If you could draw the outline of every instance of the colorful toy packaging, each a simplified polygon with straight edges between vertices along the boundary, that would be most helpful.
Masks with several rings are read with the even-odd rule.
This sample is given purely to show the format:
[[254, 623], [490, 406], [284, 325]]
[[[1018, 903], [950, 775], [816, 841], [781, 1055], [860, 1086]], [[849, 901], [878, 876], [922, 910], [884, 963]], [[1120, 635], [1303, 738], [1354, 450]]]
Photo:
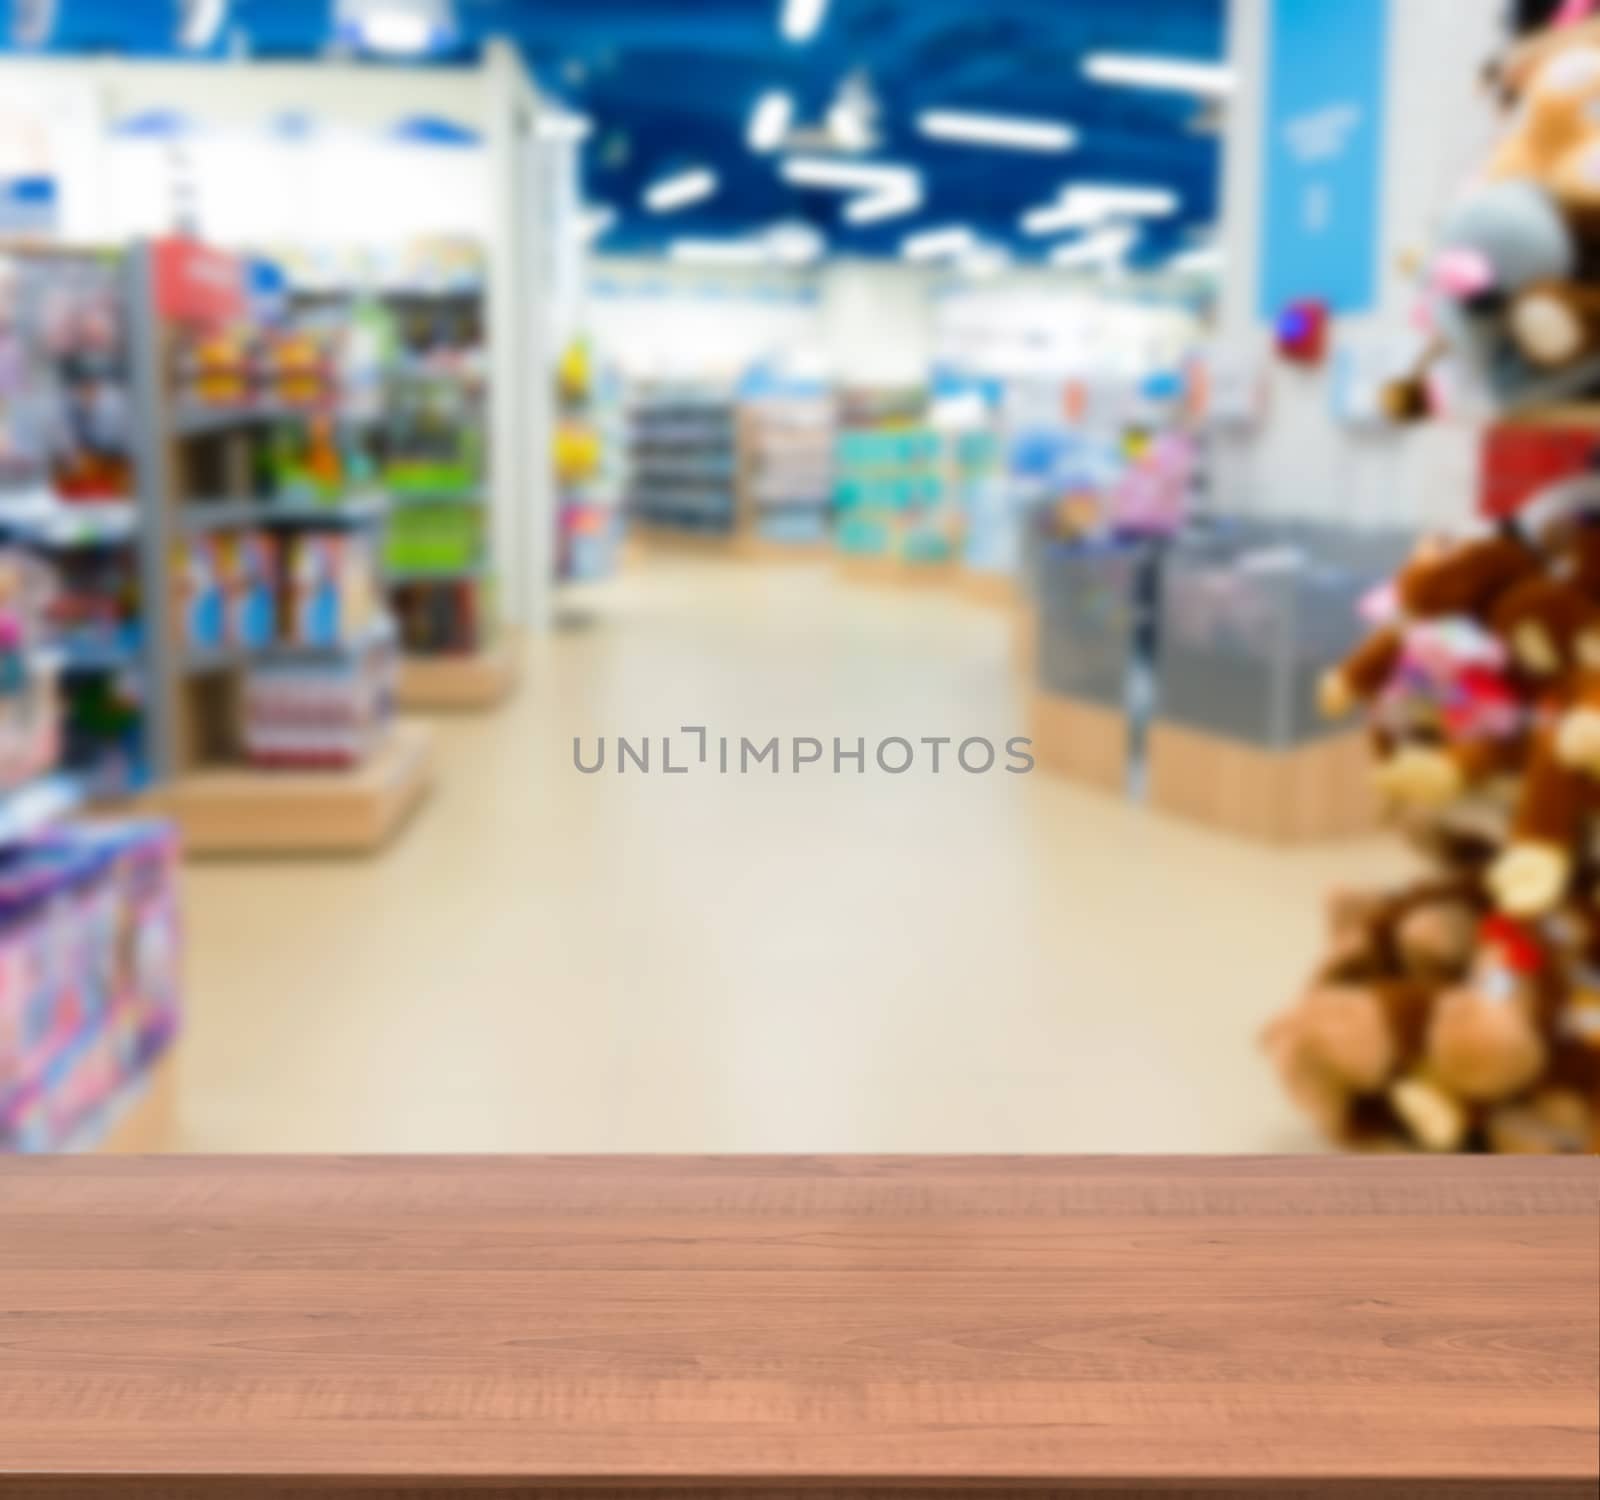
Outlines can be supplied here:
[[367, 536], [351, 533], [325, 533], [309, 531], [295, 534], [287, 544], [285, 571], [287, 588], [285, 616], [286, 638], [290, 644], [312, 647], [332, 646], [352, 641], [370, 629], [378, 614], [379, 589], [375, 547]]
[[277, 661], [253, 664], [245, 677], [242, 736], [249, 761], [266, 768], [342, 769], [363, 763], [379, 746], [391, 727], [399, 658], [391, 642], [374, 642], [370, 647], [345, 658], [314, 662]]
[[181, 945], [176, 888], [177, 848], [172, 828], [158, 822], [66, 828], [0, 858], [0, 1151], [55, 1151], [90, 1144], [104, 1132], [178, 1033], [181, 1011]]

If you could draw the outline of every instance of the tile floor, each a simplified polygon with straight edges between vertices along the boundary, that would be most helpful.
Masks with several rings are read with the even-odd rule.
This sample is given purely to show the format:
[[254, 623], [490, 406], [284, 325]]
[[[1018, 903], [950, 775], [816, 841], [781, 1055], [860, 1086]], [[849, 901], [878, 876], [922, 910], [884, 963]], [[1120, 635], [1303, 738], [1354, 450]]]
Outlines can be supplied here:
[[533, 652], [520, 696], [495, 715], [442, 722], [439, 786], [412, 826], [383, 856], [355, 863], [197, 864], [189, 875], [192, 1023], [183, 1059], [183, 1146], [198, 1150], [837, 1151], [1259, 1151], [1315, 1148], [1256, 1050], [1258, 1026], [1297, 984], [1315, 947], [1322, 890], [1404, 867], [1381, 839], [1292, 854], [1245, 846], [1049, 776], [910, 774], [578, 775], [572, 738], [674, 734], [684, 724], [737, 738], [980, 735], [999, 741], [1027, 731], [1002, 613], [950, 598], [841, 584], [828, 569], [671, 562], [569, 599], [576, 623]]

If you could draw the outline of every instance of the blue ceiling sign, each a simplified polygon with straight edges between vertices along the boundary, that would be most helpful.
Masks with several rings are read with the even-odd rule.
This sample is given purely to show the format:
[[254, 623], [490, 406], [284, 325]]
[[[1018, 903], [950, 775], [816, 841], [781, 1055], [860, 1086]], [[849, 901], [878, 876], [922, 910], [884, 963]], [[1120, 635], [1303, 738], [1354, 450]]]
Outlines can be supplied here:
[[1381, 223], [1382, 171], [1389, 0], [1272, 0], [1268, 13], [1267, 75], [1263, 115], [1259, 306], [1261, 319], [1273, 322], [1288, 303], [1314, 298], [1336, 313], [1357, 313], [1370, 309], [1376, 301]]

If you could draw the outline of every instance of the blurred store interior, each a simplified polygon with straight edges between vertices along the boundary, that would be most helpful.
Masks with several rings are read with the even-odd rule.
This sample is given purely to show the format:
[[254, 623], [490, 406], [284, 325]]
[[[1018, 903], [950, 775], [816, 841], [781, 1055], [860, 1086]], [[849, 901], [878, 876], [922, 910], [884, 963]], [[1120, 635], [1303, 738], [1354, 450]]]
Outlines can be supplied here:
[[1600, 778], [1600, 217], [1600, 13], [1539, 0], [586, 0], [12, 0], [0, 44], [0, 1151], [1581, 1151], [1600, 1149], [1600, 927], [1591, 784]]

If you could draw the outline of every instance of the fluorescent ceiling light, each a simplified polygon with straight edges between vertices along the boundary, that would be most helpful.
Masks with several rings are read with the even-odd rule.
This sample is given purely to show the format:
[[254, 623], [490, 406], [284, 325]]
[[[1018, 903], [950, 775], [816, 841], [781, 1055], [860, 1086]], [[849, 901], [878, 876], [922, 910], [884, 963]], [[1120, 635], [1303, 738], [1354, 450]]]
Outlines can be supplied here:
[[808, 223], [779, 223], [768, 230], [764, 238], [765, 246], [771, 258], [780, 264], [794, 266], [812, 264], [821, 258], [826, 248], [826, 242], [821, 233]]
[[580, 221], [580, 235], [586, 243], [593, 243], [604, 237], [616, 224], [618, 217], [617, 211], [611, 206], [602, 204], [594, 207], [585, 212]]
[[536, 131], [540, 137], [547, 140], [576, 142], [584, 140], [593, 132], [593, 121], [585, 115], [565, 111], [551, 110], [539, 114]]
[[909, 187], [915, 189], [920, 185], [920, 177], [914, 169], [899, 164], [837, 160], [832, 157], [788, 157], [782, 164], [781, 173], [785, 181], [798, 186], [868, 192]]
[[783, 0], [781, 23], [782, 34], [788, 41], [799, 44], [809, 41], [821, 27], [827, 8], [827, 0]]
[[762, 264], [767, 258], [767, 248], [758, 241], [681, 239], [672, 243], [669, 251], [672, 260], [683, 263], [728, 266], [745, 266]]
[[789, 132], [793, 115], [793, 102], [788, 94], [778, 90], [771, 90], [761, 96], [752, 112], [747, 130], [747, 142], [751, 150], [758, 152], [770, 152], [782, 145]]
[[1121, 225], [1109, 227], [1094, 234], [1057, 246], [1050, 255], [1051, 263], [1058, 267], [1067, 268], [1108, 265], [1121, 260], [1132, 246], [1137, 237], [1137, 231], [1130, 226]]
[[1179, 274], [1206, 275], [1216, 274], [1222, 270], [1224, 262], [1221, 246], [1209, 245], [1194, 248], [1172, 256], [1166, 263], [1166, 269]]
[[718, 181], [716, 173], [704, 168], [694, 168], [660, 179], [645, 191], [643, 202], [650, 211], [658, 213], [672, 212], [708, 198], [717, 191]]
[[961, 260], [960, 269], [972, 279], [991, 279], [1010, 267], [1012, 259], [1008, 251], [998, 246], [978, 246]]
[[842, 97], [830, 106], [826, 119], [827, 131], [832, 140], [841, 150], [857, 152], [868, 150], [875, 142], [873, 130], [859, 101], [852, 97]]
[[1104, 216], [1127, 215], [1142, 217], [1165, 217], [1175, 213], [1180, 205], [1177, 194], [1170, 189], [1143, 186], [1080, 184], [1070, 187], [1063, 196], [1063, 203], [1082, 204], [1086, 211], [1097, 211]]
[[216, 39], [226, 18], [228, 6], [227, 0], [189, 0], [180, 10], [181, 19], [178, 40], [180, 47], [186, 50], [197, 51], [209, 48]]
[[1031, 210], [1020, 221], [1024, 232], [1037, 236], [1053, 234], [1069, 229], [1090, 227], [1116, 217], [1167, 217], [1179, 210], [1179, 198], [1171, 189], [1133, 185], [1100, 184], [1078, 184], [1066, 189], [1056, 203]]
[[976, 241], [972, 230], [963, 225], [924, 231], [907, 237], [902, 243], [901, 251], [906, 260], [923, 261], [951, 255], [960, 255], [974, 248]]
[[901, 184], [858, 196], [850, 201], [843, 210], [843, 218], [852, 225], [866, 225], [883, 221], [918, 211], [923, 203], [921, 190], [913, 184]]
[[1229, 93], [1233, 85], [1233, 72], [1225, 65], [1151, 56], [1110, 53], [1094, 53], [1085, 58], [1083, 68], [1085, 75], [1098, 82], [1131, 87], [1191, 93], [1209, 98], [1221, 97]]
[[1103, 214], [1080, 203], [1070, 203], [1065, 199], [1030, 211], [1023, 216], [1020, 223], [1025, 233], [1035, 236], [1045, 236], [1076, 228], [1083, 228], [1101, 222]]
[[1062, 152], [1071, 148], [1077, 139], [1077, 132], [1066, 123], [948, 110], [928, 110], [919, 115], [917, 123], [921, 133], [933, 139], [971, 145], [1040, 152]]
[[418, 11], [381, 9], [367, 12], [361, 24], [361, 34], [364, 44], [374, 52], [398, 55], [417, 54], [427, 51], [434, 31], [427, 17]]

